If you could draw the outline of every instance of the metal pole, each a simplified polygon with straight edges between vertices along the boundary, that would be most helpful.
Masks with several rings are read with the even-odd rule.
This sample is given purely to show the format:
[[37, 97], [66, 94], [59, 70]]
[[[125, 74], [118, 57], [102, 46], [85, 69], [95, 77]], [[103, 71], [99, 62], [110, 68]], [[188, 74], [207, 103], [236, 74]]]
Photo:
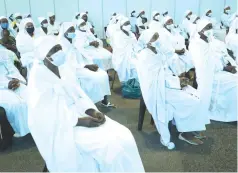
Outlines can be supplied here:
[[32, 16], [31, 9], [31, 0], [29, 0], [29, 7], [30, 13]]
[[6, 0], [4, 0], [5, 13], [6, 17], [8, 15], [7, 12]]
[[102, 33], [103, 38], [105, 38], [105, 34], [104, 29], [105, 25], [104, 27], [104, 11], [103, 7], [104, 1], [102, 0], [101, 3], [102, 19], [102, 24], [103, 28]]

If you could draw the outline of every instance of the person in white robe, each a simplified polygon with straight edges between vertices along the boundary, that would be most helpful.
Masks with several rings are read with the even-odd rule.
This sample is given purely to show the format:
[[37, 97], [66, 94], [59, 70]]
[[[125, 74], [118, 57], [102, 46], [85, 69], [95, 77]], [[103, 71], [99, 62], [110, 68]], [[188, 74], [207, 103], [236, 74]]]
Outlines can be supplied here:
[[57, 44], [52, 36], [46, 36], [36, 40], [36, 49], [37, 61], [34, 63], [28, 84], [29, 88], [29, 127], [34, 140], [47, 166], [49, 172], [135, 172], [144, 172], [143, 165], [134, 139], [131, 133], [127, 128], [112, 120], [99, 111], [90, 99], [86, 95], [77, 83], [77, 81], [68, 82], [61, 74], [59, 68], [64, 64], [66, 55], [63, 53], [61, 45]]
[[80, 19], [80, 12], [76, 12], [72, 20], [72, 21], [75, 25], [76, 27], [78, 19]]
[[161, 19], [162, 24], [164, 24], [164, 18], [168, 16], [169, 15], [168, 10], [165, 10], [162, 12]]
[[45, 17], [38, 17], [38, 21], [40, 25], [40, 27], [36, 28], [35, 37], [38, 38], [39, 37], [48, 35], [48, 24], [49, 26], [48, 21]]
[[153, 11], [152, 16], [152, 18], [149, 25], [149, 29], [154, 29], [152, 30], [158, 31], [162, 28], [163, 24], [162, 25], [161, 20], [160, 13], [157, 11]]
[[80, 13], [80, 18], [84, 20], [86, 23], [87, 31], [91, 32], [95, 37], [97, 37], [97, 33], [96, 35], [93, 25], [88, 21], [88, 15], [85, 13]]
[[17, 48], [21, 55], [21, 60], [22, 66], [27, 68], [27, 78], [28, 78], [34, 59], [34, 48], [35, 30], [35, 26], [32, 19], [31, 18], [27, 18], [22, 20], [19, 30], [19, 32], [16, 38], [16, 44]]
[[201, 17], [201, 20], [207, 20], [212, 23], [214, 31], [214, 36], [218, 39], [222, 41], [225, 41], [226, 33], [226, 29], [223, 29], [220, 22], [217, 21], [212, 15], [212, 10], [208, 9], [207, 9], [204, 14], [205, 15]]
[[86, 22], [82, 19], [78, 19], [78, 21], [76, 27], [76, 36], [75, 40], [74, 45], [78, 50], [85, 58], [89, 59], [99, 66], [99, 68], [100, 68], [106, 71], [112, 69], [112, 53], [107, 50], [103, 48], [103, 44], [101, 40], [95, 37], [91, 32], [87, 30]]
[[141, 10], [141, 11], [137, 17], [137, 29], [138, 29], [137, 33], [138, 35], [142, 34], [142, 32], [146, 30], [147, 28], [148, 30], [148, 24], [147, 20], [145, 16], [145, 11]]
[[227, 48], [231, 51], [232, 51], [233, 54], [235, 58], [235, 59], [238, 66], [238, 14], [235, 19], [233, 21], [229, 30], [229, 32], [225, 40], [226, 44], [227, 44]]
[[135, 33], [136, 33], [136, 28], [137, 20], [136, 11], [134, 10], [131, 12], [130, 21], [132, 28], [132, 32]]
[[120, 31], [116, 32], [114, 37], [113, 38], [113, 50], [112, 61], [114, 69], [116, 70], [119, 77], [120, 82], [124, 83], [131, 79], [137, 78], [136, 68], [136, 64], [137, 60], [135, 51], [134, 49], [137, 44], [137, 41], [135, 36], [134, 33], [132, 33], [129, 19], [124, 17], [120, 22]]
[[48, 30], [48, 35], [52, 35], [56, 36], [59, 35], [60, 24], [56, 21], [56, 17], [54, 13], [52, 12], [48, 12], [47, 14], [49, 21], [48, 28], [47, 26]]
[[191, 23], [191, 17], [193, 13], [191, 10], [187, 10], [185, 13], [184, 18], [182, 22], [180, 27], [184, 33], [185, 37], [185, 39], [189, 39], [189, 37], [188, 32], [189, 34], [188, 30], [189, 26]]
[[188, 32], [191, 40], [194, 36], [195, 36], [197, 32], [196, 33], [197, 29], [197, 23], [199, 22], [200, 18], [200, 17], [195, 14], [194, 13], [191, 17], [191, 22], [188, 28]]
[[208, 113], [209, 118], [216, 121], [229, 122], [233, 121], [237, 121], [237, 92], [238, 82], [237, 67], [233, 59], [228, 55], [226, 47], [224, 43], [214, 38], [213, 33], [212, 26], [212, 22], [205, 20], [203, 20], [198, 23], [198, 32], [197, 36], [193, 39], [190, 45], [190, 49], [196, 70], [198, 86], [198, 92], [200, 96], [204, 101], [206, 108], [209, 112]]
[[231, 8], [228, 4], [227, 6], [225, 6], [223, 13], [221, 17], [221, 19], [222, 27], [225, 28], [228, 32], [230, 27], [230, 26], [236, 15], [231, 13]]
[[180, 81], [179, 77], [173, 74], [173, 73], [169, 68], [166, 61], [166, 54], [169, 50], [163, 44], [160, 39], [160, 35], [156, 32], [152, 30], [148, 30], [147, 34], [144, 38], [147, 45], [138, 55], [138, 63], [137, 70], [143, 97], [148, 110], [152, 115], [157, 129], [161, 136], [161, 143], [169, 149], [173, 149], [175, 145], [171, 140], [170, 133], [168, 127], [168, 122], [174, 119], [178, 130], [180, 132], [179, 139], [183, 140], [193, 145], [198, 145], [203, 144], [202, 140], [198, 139], [199, 134], [195, 135], [190, 132], [198, 131], [202, 131], [206, 129], [204, 116], [201, 115], [199, 110], [200, 100], [199, 98], [184, 91]]
[[14, 54], [8, 50], [4, 48], [1, 48], [0, 51], [0, 107], [4, 108], [6, 112], [7, 118], [13, 129], [14, 130], [17, 137], [22, 137], [28, 134], [29, 133], [28, 122], [28, 117], [27, 96], [27, 92], [26, 81], [21, 75], [18, 70], [14, 65], [14, 61], [13, 61], [12, 57], [9, 56], [9, 54]]
[[112, 95], [111, 94], [109, 83], [109, 77], [107, 73], [101, 69], [89, 59], [85, 58], [77, 49], [74, 45], [75, 37], [76, 36], [75, 31], [74, 24], [71, 22], [66, 22], [61, 25], [59, 37], [59, 43], [62, 47], [66, 55], [66, 61], [65, 66], [60, 67], [60, 72], [61, 72], [63, 77], [64, 76], [70, 79], [70, 74], [69, 76], [65, 70], [65, 68], [70, 68], [77, 79], [78, 83], [93, 102], [96, 103], [102, 100], [101, 104], [107, 107], [114, 107], [114, 105], [110, 103], [108, 99], [108, 95]]
[[[15, 38], [17, 34], [13, 28], [9, 25], [9, 22], [7, 18], [8, 17], [2, 16], [0, 18], [0, 32], [1, 34], [3, 30], [8, 30], [9, 31], [11, 36]], [[0, 34], [0, 39], [2, 39], [2, 37]]]

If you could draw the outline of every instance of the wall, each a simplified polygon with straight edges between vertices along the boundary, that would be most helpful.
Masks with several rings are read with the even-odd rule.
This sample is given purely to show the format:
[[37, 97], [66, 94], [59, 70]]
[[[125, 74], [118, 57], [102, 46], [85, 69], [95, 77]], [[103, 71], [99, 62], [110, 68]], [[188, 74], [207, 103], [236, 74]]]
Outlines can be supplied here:
[[216, 18], [220, 19], [221, 14], [225, 5], [229, 5], [232, 7], [232, 11], [235, 12], [238, 8], [238, 0], [0, 0], [0, 15], [6, 15], [8, 16], [13, 13], [18, 12], [23, 13], [21, 14], [31, 13], [36, 24], [38, 25], [37, 17], [42, 16], [46, 16], [47, 12], [51, 11], [55, 13], [58, 21], [72, 21], [75, 12], [80, 12], [89, 11], [89, 20], [93, 22], [96, 32], [100, 37], [104, 37], [104, 26], [106, 26], [112, 13], [116, 12], [130, 16], [128, 15], [134, 10], [139, 11], [144, 10], [148, 19], [151, 19], [151, 12], [155, 10], [161, 12], [168, 9], [170, 17], [173, 17], [176, 23], [180, 23], [184, 15], [184, 13], [187, 9], [191, 9], [195, 13], [199, 15], [203, 15], [205, 10], [209, 8], [213, 10], [213, 14]]

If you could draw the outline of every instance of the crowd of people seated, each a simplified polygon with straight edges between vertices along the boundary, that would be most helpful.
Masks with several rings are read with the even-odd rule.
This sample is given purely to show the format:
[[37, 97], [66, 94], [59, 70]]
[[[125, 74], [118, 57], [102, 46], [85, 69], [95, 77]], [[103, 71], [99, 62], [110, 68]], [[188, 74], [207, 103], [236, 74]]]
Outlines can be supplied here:
[[211, 120], [226, 122], [237, 121], [238, 111], [238, 75], [237, 71], [238, 61], [238, 13], [232, 14], [230, 6], [225, 6], [220, 21], [212, 16], [212, 10], [206, 10], [203, 16], [195, 15], [192, 10], [187, 10], [181, 23], [176, 23], [166, 10], [161, 13], [157, 11], [152, 12], [150, 21], [145, 17], [146, 11], [132, 11], [128, 17], [118, 13], [113, 13], [105, 30], [106, 42], [110, 49], [105, 47], [105, 41], [98, 38], [94, 25], [88, 19], [88, 12], [77, 12], [71, 21], [65, 22], [56, 20], [57, 16], [51, 12], [47, 13], [47, 17], [38, 17], [38, 21], [33, 21], [30, 14], [22, 15], [18, 13], [12, 14], [9, 18], [2, 16], [0, 19], [0, 152], [11, 146], [13, 137], [21, 137], [31, 134], [41, 155], [44, 160], [49, 171], [120, 172], [144, 172], [144, 168], [133, 136], [127, 128], [108, 117], [94, 105], [98, 103], [107, 108], [117, 108], [108, 98], [111, 94], [109, 70], [115, 69], [123, 88], [131, 80], [138, 81], [145, 104], [155, 123], [155, 128], [159, 131], [161, 144], [171, 150], [175, 148], [168, 126], [170, 121], [179, 131], [179, 139], [192, 145], [202, 145], [207, 137], [205, 131]]

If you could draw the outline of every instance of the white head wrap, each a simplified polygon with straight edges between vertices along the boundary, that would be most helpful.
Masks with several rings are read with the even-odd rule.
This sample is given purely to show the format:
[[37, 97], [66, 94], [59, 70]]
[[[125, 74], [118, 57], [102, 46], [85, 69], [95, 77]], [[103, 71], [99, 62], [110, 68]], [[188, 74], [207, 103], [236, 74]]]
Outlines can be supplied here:
[[47, 14], [48, 18], [49, 18], [55, 15], [53, 12], [48, 12]]
[[77, 21], [77, 25], [75, 26], [78, 26], [85, 22], [83, 19], [78, 19]]
[[20, 13], [15, 13], [14, 16], [14, 18], [22, 16]]
[[200, 20], [198, 23], [197, 28], [197, 32], [199, 32], [203, 30], [209, 23], [212, 23], [210, 21], [203, 19], [205, 20]]
[[38, 20], [40, 24], [45, 20], [48, 20], [44, 17], [38, 17]]
[[192, 14], [191, 17], [191, 21], [192, 23], [196, 21], [194, 20], [196, 20], [198, 16], [196, 14]]
[[146, 30], [146, 31], [143, 37], [143, 40], [145, 44], [148, 44], [156, 32], [157, 31], [151, 30]]
[[171, 19], [173, 19], [169, 16], [166, 16], [163, 21], [165, 25], [166, 23], [166, 22], [170, 20]]
[[185, 14], [184, 15], [185, 18], [190, 12], [193, 12], [190, 10], [186, 10]]
[[83, 12], [81, 14], [80, 12], [80, 17], [81, 19], [84, 15], [88, 15], [84, 12]]
[[168, 13], [168, 10], [164, 10], [162, 14], [165, 15], [163, 14]]
[[35, 49], [34, 54], [35, 52], [35, 57], [40, 60], [44, 60], [46, 56], [52, 48], [56, 45], [57, 45], [57, 44], [56, 40], [54, 36], [43, 36], [35, 40], [34, 45]]
[[79, 15], [80, 17], [80, 12], [76, 12], [75, 15], [75, 17]]
[[121, 26], [127, 22], [130, 21], [127, 17], [123, 17], [120, 21], [120, 26]]
[[223, 8], [225, 9], [231, 6], [227, 5]]
[[0, 20], [5, 19], [6, 19], [8, 18], [4, 16], [0, 16]]
[[25, 14], [24, 13], [24, 18], [29, 18], [27, 17], [32, 14], [29, 13]]
[[208, 12], [209, 11], [212, 9], [206, 9], [204, 13], [205, 16]]
[[158, 14], [160, 13], [158, 11], [153, 11], [152, 14], [152, 19], [150, 20], [154, 20], [153, 19], [157, 13]]

